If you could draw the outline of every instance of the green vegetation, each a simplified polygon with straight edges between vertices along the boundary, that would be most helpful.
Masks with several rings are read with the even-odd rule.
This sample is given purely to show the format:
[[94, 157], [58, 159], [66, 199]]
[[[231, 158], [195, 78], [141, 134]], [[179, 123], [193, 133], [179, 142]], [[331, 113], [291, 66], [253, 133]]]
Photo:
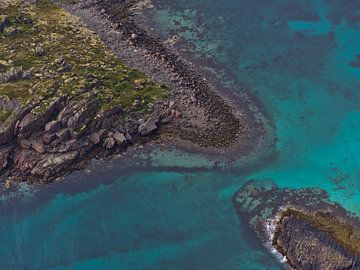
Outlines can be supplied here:
[[[351, 252], [357, 255], [360, 255], [360, 239], [355, 236], [354, 230], [353, 226], [342, 221], [335, 217], [330, 213], [325, 213], [320, 211], [313, 213], [308, 213], [301, 211], [293, 209], [288, 209], [281, 213], [280, 222], [286, 217], [293, 217], [307, 221], [320, 231], [325, 233], [329, 235], [333, 239], [339, 243]], [[278, 228], [277, 230], [277, 234], [280, 233]], [[274, 241], [277, 238], [275, 233]]]
[[[0, 96], [18, 100], [23, 107], [40, 101], [37, 111], [41, 112], [56, 98], [62, 96], [68, 96], [72, 99], [80, 100], [91, 95], [95, 94], [100, 102], [99, 110], [107, 110], [119, 105], [127, 111], [142, 111], [147, 109], [149, 104], [167, 96], [166, 88], [153, 83], [142, 73], [126, 66], [105, 46], [93, 32], [81, 26], [79, 20], [65, 11], [46, 0], [39, 0], [29, 6], [21, 4], [11, 4], [0, 8], [0, 15], [7, 15], [10, 23], [0, 35], [0, 73], [6, 74], [12, 68], [17, 67], [28, 76], [0, 82]], [[7, 114], [1, 113], [0, 122]], [[135, 101], [140, 104], [134, 106]]]
[[12, 111], [10, 110], [0, 110], [0, 122], [4, 122], [9, 118], [12, 113]]

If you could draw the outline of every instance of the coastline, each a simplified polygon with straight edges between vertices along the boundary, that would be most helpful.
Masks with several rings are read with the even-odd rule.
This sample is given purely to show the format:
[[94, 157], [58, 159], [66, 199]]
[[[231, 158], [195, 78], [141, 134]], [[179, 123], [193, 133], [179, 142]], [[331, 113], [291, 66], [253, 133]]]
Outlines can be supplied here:
[[[201, 69], [178, 54], [174, 48], [167, 46], [147, 33], [146, 26], [134, 22], [133, 17], [151, 2], [131, 1], [124, 4], [114, 4], [108, 1], [98, 2], [83, 0], [73, 4], [60, 5], [71, 14], [81, 19], [80, 25], [85, 24], [86, 28], [92, 30], [111, 51], [128, 66], [145, 73], [150, 79], [159, 85], [165, 85], [170, 91], [170, 97], [162, 102], [157, 102], [148, 114], [135, 114], [129, 118], [131, 129], [119, 127], [121, 133], [115, 129], [100, 131], [92, 130], [93, 134], [73, 139], [68, 147], [66, 138], [61, 150], [64, 155], [59, 159], [53, 149], [43, 144], [39, 135], [29, 141], [20, 134], [19, 145], [15, 145], [15, 150], [10, 146], [2, 150], [2, 177], [5, 181], [5, 185], [8, 189], [13, 182], [28, 180], [35, 183], [47, 183], [60, 178], [74, 170], [86, 168], [88, 161], [94, 158], [105, 158], [124, 152], [129, 147], [151, 143], [155, 145], [166, 145], [185, 152], [203, 155], [211, 159], [220, 155], [225, 163], [240, 159], [242, 163], [253, 162], [257, 159], [266, 159], [274, 143], [274, 139], [269, 122], [256, 104], [244, 92], [244, 96], [236, 96], [212, 74]], [[46, 132], [49, 125], [48, 121], [54, 118], [54, 111], [79, 110], [70, 101], [70, 109], [66, 98], [57, 100], [40, 120], [36, 119], [25, 124], [29, 134], [46, 124]], [[29, 147], [40, 153], [51, 151], [53, 160], [49, 164], [40, 156], [28, 161], [23, 157], [32, 153]], [[31, 108], [24, 111], [15, 125], [13, 133], [17, 134], [17, 122], [21, 125]], [[115, 120], [120, 110], [115, 108], [110, 112], [103, 115], [104, 120], [110, 116]], [[94, 136], [104, 140], [101, 147], [96, 147], [97, 141], [93, 143]], [[118, 143], [118, 139], [122, 141], [119, 148], [114, 146], [114, 142]], [[30, 168], [31, 172], [23, 172], [23, 166]], [[15, 162], [11, 160], [15, 155], [19, 156]], [[111, 14], [120, 10], [119, 14]], [[54, 135], [44, 133], [48, 137]], [[81, 149], [76, 152], [71, 149]], [[84, 104], [89, 107], [87, 100]]]
[[[149, 29], [151, 25], [146, 25], [144, 18], [149, 15], [145, 9], [150, 5], [151, 9], [155, 8], [151, 1], [128, 1], [131, 7], [135, 3], [136, 9], [123, 7], [123, 4], [117, 4], [117, 7], [113, 7], [111, 1], [96, 1], [97, 8], [91, 1], [79, 1], [78, 4], [62, 6], [69, 12], [81, 18], [84, 23], [100, 37], [106, 45], [110, 48], [128, 65], [144, 72], [153, 80], [160, 84], [165, 84], [170, 88], [176, 102], [182, 103], [184, 99], [187, 104], [179, 104], [181, 114], [184, 110], [197, 110], [193, 103], [198, 103], [206, 109], [211, 108], [217, 110], [214, 117], [229, 117], [236, 116], [244, 126], [243, 134], [236, 133], [231, 130], [230, 135], [235, 135], [223, 144], [216, 145], [212, 142], [196, 142], [196, 135], [189, 139], [182, 139], [179, 124], [171, 125], [165, 125], [180, 130], [175, 136], [170, 136], [170, 140], [165, 136], [161, 136], [161, 140], [189, 152], [203, 154], [211, 157], [221, 154], [225, 157], [236, 157], [250, 155], [261, 155], [264, 150], [272, 147], [275, 141], [273, 129], [269, 120], [269, 114], [267, 114], [259, 100], [243, 87], [241, 91], [241, 97], [229, 89], [234, 86], [234, 77], [229, 78], [231, 86], [225, 86], [214, 73], [206, 70], [202, 65], [207, 64], [219, 67], [219, 63], [211, 63], [192, 58], [190, 52], [186, 55], [179, 52], [172, 46], [168, 46], [156, 36], [152, 36]], [[207, 95], [213, 96], [217, 101], [207, 100], [193, 100], [189, 102], [185, 99], [193, 99], [195, 95]], [[120, 19], [110, 12], [122, 8]], [[219, 136], [223, 135], [228, 131], [219, 129]], [[130, 38], [134, 33], [137, 37], [136, 42]], [[160, 128], [160, 133], [170, 132]], [[187, 120], [192, 118], [181, 115]], [[219, 112], [222, 108], [225, 112]]]

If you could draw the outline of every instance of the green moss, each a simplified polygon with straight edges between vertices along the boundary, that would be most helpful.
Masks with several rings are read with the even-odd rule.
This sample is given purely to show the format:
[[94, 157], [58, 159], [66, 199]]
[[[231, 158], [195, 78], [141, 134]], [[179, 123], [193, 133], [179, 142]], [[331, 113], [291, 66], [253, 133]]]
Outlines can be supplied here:
[[11, 116], [12, 112], [11, 110], [0, 110], [0, 122], [3, 123]]
[[[60, 8], [52, 4], [47, 0], [39, 0], [29, 7], [19, 5], [11, 8], [0, 8], [0, 14], [5, 14], [10, 17], [11, 27], [18, 29], [11, 35], [4, 35], [0, 37], [0, 60], [9, 61], [10, 66], [0, 65], [1, 72], [5, 72], [13, 66], [22, 67], [24, 71], [31, 69], [32, 77], [26, 80], [22, 79], [16, 81], [0, 84], [0, 95], [6, 96], [12, 99], [16, 99], [23, 104], [27, 104], [41, 100], [46, 105], [50, 99], [66, 95], [71, 98], [79, 100], [85, 97], [84, 89], [96, 85], [92, 92], [97, 94], [100, 101], [99, 109], [109, 109], [114, 106], [121, 106], [126, 109], [137, 110], [146, 110], [149, 103], [152, 103], [167, 96], [168, 90], [152, 82], [142, 73], [126, 66], [105, 46], [93, 32], [80, 26], [77, 18], [72, 16]], [[35, 52], [36, 46], [41, 46], [44, 50], [44, 54], [38, 56]], [[141, 106], [133, 108], [133, 104], [136, 98], [142, 100]], [[65, 59], [66, 64], [62, 63], [61, 59]], [[40, 104], [39, 108], [46, 107]]]

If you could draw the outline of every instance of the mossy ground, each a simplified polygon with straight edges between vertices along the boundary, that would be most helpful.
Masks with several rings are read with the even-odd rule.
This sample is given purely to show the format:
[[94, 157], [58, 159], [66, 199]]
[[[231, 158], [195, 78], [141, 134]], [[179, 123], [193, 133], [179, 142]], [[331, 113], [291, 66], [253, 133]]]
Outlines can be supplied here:
[[[348, 250], [358, 256], [360, 256], [360, 239], [355, 236], [354, 229], [351, 225], [344, 222], [333, 216], [333, 214], [321, 212], [309, 213], [304, 212], [293, 209], [288, 209], [282, 213], [280, 220], [282, 220], [286, 217], [290, 217], [291, 216], [307, 221], [320, 231], [328, 234], [331, 238], [339, 243], [343, 246]], [[276, 233], [280, 233], [278, 229]], [[275, 234], [274, 241], [276, 238]]]
[[[28, 79], [22, 79], [0, 83], [0, 96], [18, 100], [24, 106], [40, 101], [40, 105], [35, 109], [39, 112], [43, 111], [51, 101], [60, 96], [68, 96], [73, 99], [81, 99], [95, 94], [100, 101], [99, 109], [107, 110], [115, 106], [120, 106], [127, 111], [139, 111], [146, 110], [149, 104], [167, 96], [167, 89], [150, 81], [143, 73], [125, 66], [99, 39], [93, 32], [81, 26], [79, 20], [65, 11], [46, 0], [38, 0], [33, 4], [26, 6], [17, 4], [9, 5], [0, 5], [0, 15], [7, 15], [10, 20], [10, 25], [0, 36], [0, 72], [6, 72], [12, 67], [17, 67], [31, 71], [32, 76]], [[8, 113], [1, 113], [0, 121], [4, 121]], [[36, 53], [36, 47], [41, 47], [43, 54]], [[139, 104], [135, 109], [133, 105], [135, 100], [139, 100]]]

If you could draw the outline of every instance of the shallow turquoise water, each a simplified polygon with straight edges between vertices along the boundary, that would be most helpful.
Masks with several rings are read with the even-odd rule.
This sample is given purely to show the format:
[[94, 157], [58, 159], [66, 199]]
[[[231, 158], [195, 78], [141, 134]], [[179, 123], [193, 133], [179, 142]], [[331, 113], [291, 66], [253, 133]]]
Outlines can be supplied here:
[[[249, 178], [272, 178], [282, 187], [322, 187], [328, 191], [332, 199], [339, 202], [349, 210], [360, 215], [360, 69], [348, 65], [360, 52], [360, 1], [311, 0], [262, 0], [178, 0], [164, 1], [166, 5], [154, 13], [156, 20], [167, 26], [163, 30], [174, 30], [189, 42], [198, 56], [212, 57], [224, 65], [261, 100], [274, 123], [277, 137], [276, 152], [272, 161], [247, 172], [192, 171], [152, 169], [129, 174], [120, 170], [112, 169], [87, 176], [76, 174], [66, 183], [44, 188], [24, 202], [2, 203], [0, 221], [0, 269], [219, 269], [281, 269], [275, 258], [264, 249], [246, 225], [239, 221], [231, 205], [231, 194]], [[181, 168], [182, 162], [178, 160], [176, 165]]]

